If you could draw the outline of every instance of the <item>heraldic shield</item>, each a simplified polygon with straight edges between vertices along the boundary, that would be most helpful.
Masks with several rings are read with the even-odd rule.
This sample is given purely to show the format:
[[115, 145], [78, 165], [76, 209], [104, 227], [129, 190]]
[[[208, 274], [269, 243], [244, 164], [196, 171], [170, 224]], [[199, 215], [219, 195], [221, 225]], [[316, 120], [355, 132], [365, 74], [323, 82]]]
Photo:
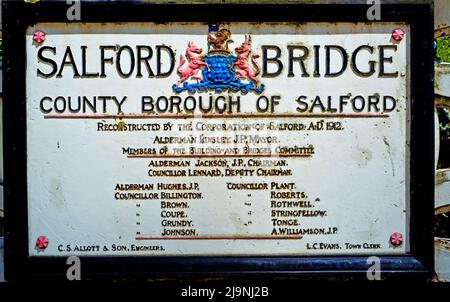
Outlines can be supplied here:
[[[236, 47], [235, 51], [237, 55], [232, 54], [227, 45], [232, 42], [230, 30], [225, 29], [221, 29], [214, 35], [208, 35], [208, 43], [212, 46], [207, 55], [202, 55], [202, 49], [193, 42], [189, 42], [186, 51], [186, 57], [181, 53], [180, 60], [177, 71], [180, 75], [180, 79], [177, 83], [172, 85], [173, 91], [178, 92], [187, 91], [191, 93], [197, 92], [214, 91], [218, 93], [223, 92], [239, 92], [246, 94], [251, 91], [257, 93], [261, 93], [264, 89], [264, 84], [261, 84], [257, 78], [260, 73], [261, 69], [257, 61], [258, 55], [252, 53], [251, 58], [252, 67], [248, 62], [251, 52], [251, 38], [248, 34], [240, 47]], [[189, 78], [197, 81], [193, 83], [188, 83]]]

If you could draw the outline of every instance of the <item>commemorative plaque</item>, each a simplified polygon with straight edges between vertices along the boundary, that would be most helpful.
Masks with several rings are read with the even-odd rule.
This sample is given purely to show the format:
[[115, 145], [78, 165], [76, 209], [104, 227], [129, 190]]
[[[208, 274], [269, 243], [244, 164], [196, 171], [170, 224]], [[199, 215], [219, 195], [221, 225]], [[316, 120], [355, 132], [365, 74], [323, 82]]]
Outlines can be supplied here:
[[[422, 132], [433, 126], [429, 105], [431, 87], [427, 78], [431, 60], [426, 46], [418, 46], [428, 33], [427, 22], [410, 17], [427, 11], [428, 6], [395, 7], [409, 17], [395, 19], [388, 12], [385, 20], [374, 22], [342, 20], [295, 18], [277, 11], [276, 6], [253, 8], [270, 17], [267, 10], [273, 7], [276, 18], [248, 20], [243, 12], [234, 20], [187, 15], [201, 9], [174, 7], [187, 10], [185, 19], [160, 21], [152, 10], [155, 6], [138, 5], [152, 16], [123, 19], [112, 13], [108, 19], [96, 24], [96, 6], [88, 6], [86, 22], [59, 22], [44, 14], [21, 28], [22, 63], [20, 92], [9, 89], [9, 97], [19, 95], [22, 106], [9, 103], [5, 114], [10, 132], [19, 118], [11, 116], [12, 112], [21, 112], [23, 160], [21, 173], [5, 171], [20, 176], [25, 193], [21, 208], [26, 210], [26, 225], [22, 231], [22, 253], [32, 264], [77, 255], [95, 268], [102, 259], [146, 264], [146, 269], [163, 272], [186, 259], [204, 264], [202, 271], [212, 271], [219, 258], [223, 266], [220, 271], [252, 271], [251, 261], [263, 261], [267, 267], [275, 263], [295, 272], [344, 269], [347, 260], [351, 269], [364, 271], [366, 257], [379, 256], [389, 271], [425, 273], [429, 259], [428, 210], [432, 204], [429, 184], [422, 178], [432, 170], [432, 148], [427, 152], [423, 145], [431, 142]], [[7, 36], [8, 45], [12, 50], [17, 37]], [[112, 12], [119, 12], [121, 5], [111, 4]], [[12, 213], [19, 210], [6, 199]], [[40, 11], [44, 7], [38, 5], [27, 9]], [[252, 6], [242, 6], [250, 13]]]

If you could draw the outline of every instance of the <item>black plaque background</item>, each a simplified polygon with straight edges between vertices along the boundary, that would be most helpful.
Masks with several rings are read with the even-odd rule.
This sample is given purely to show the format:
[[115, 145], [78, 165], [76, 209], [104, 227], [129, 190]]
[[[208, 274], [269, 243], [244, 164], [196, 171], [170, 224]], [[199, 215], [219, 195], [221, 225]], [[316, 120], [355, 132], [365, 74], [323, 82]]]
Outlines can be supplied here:
[[[67, 22], [66, 15], [68, 6], [65, 1], [41, 1], [33, 5], [19, 1], [3, 1], [4, 89], [3, 121], [4, 133], [5, 235], [5, 276], [7, 280], [54, 278], [66, 280], [66, 257], [28, 257], [26, 105], [26, 56], [25, 33], [27, 27], [38, 22]], [[432, 7], [428, 4], [406, 5], [394, 5], [382, 4], [382, 22], [408, 22], [411, 26], [411, 147], [410, 238], [411, 254], [406, 256], [381, 256], [381, 277], [386, 278], [405, 277], [424, 278], [432, 276], [434, 263], [432, 226], [434, 215], [434, 172], [433, 17]], [[303, 277], [307, 276], [322, 277], [365, 278], [368, 266], [366, 257], [331, 256], [323, 257], [306, 256], [236, 257], [159, 257], [81, 257], [82, 279], [115, 278], [191, 277], [253, 277], [284, 276]], [[87, 2], [81, 2], [81, 22], [166, 22], [187, 21], [213, 23], [242, 21], [259, 22], [368, 22], [366, 15], [369, 5], [231, 5], [227, 4], [207, 5], [152, 4], [138, 1]]]

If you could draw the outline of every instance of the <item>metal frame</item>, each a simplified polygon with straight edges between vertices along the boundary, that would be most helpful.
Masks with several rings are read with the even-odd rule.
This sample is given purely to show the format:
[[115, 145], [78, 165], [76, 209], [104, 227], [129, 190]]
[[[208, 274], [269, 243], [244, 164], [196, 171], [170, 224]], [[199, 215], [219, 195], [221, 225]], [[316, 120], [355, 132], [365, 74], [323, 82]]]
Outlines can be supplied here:
[[[56, 278], [65, 279], [67, 266], [65, 257], [29, 257], [27, 252], [28, 240], [27, 194], [26, 89], [25, 85], [26, 62], [25, 29], [30, 25], [40, 22], [67, 22], [66, 17], [67, 4], [63, 1], [41, 1], [35, 4], [29, 4], [22, 1], [3, 1], [4, 67], [4, 153], [6, 229], [5, 248], [5, 262], [6, 278], [10, 280], [44, 278]], [[408, 22], [411, 26], [411, 147], [410, 242], [411, 254], [404, 256], [381, 256], [381, 277], [392, 277], [403, 276], [425, 278], [430, 277], [433, 271], [433, 241], [432, 228], [434, 213], [434, 134], [433, 69], [433, 10], [430, 4], [401, 4], [397, 5], [385, 4], [382, 8], [382, 22]], [[177, 277], [236, 276], [240, 277], [263, 276], [322, 276], [365, 277], [368, 266], [366, 257], [337, 256], [317, 257], [306, 256], [274, 257], [159, 257], [81, 257], [83, 279], [124, 277], [135, 278], [168, 276]], [[258, 22], [272, 21], [295, 22], [366, 22], [367, 5], [230, 5], [226, 4], [206, 5], [151, 4], [145, 1], [105, 1], [93, 2], [82, 2], [82, 22], [158, 22], [195, 21], [208, 23], [241, 21]]]

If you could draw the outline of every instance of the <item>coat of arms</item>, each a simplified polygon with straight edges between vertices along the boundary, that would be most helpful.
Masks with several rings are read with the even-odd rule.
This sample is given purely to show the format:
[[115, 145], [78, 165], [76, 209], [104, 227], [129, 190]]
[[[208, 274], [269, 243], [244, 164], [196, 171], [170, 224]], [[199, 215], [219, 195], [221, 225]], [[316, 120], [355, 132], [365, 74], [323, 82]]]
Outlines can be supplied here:
[[[252, 53], [251, 44], [251, 35], [246, 35], [244, 42], [238, 47], [235, 48], [235, 55], [229, 50], [228, 45], [233, 42], [231, 39], [231, 32], [227, 29], [219, 29], [215, 35], [209, 34], [207, 39], [208, 43], [211, 47], [207, 55], [202, 55], [202, 49], [192, 41], [188, 43], [186, 51], [186, 57], [181, 53], [180, 60], [177, 70], [180, 75], [180, 79], [172, 87], [175, 92], [181, 92], [186, 90], [191, 93], [212, 90], [220, 93], [224, 91], [235, 92], [241, 92], [245, 94], [251, 91], [257, 93], [261, 93], [264, 89], [264, 84], [261, 84], [258, 78], [261, 71], [258, 61], [259, 55]], [[189, 84], [188, 80], [195, 80]]]

